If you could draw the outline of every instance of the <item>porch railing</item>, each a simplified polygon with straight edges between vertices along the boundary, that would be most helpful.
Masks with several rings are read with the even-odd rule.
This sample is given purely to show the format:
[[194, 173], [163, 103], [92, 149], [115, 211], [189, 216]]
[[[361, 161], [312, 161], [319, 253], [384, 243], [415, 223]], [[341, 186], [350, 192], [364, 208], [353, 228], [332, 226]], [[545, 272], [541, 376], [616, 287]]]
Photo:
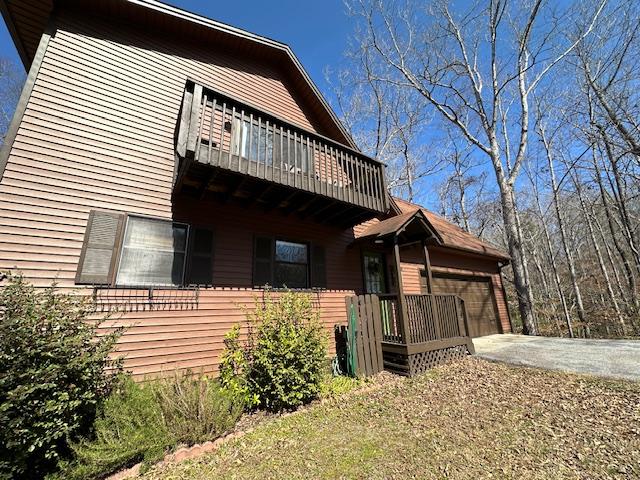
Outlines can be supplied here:
[[176, 152], [183, 158], [189, 156], [198, 162], [310, 192], [378, 212], [385, 212], [388, 206], [383, 164], [347, 146], [311, 131], [296, 126], [270, 114], [199, 84], [189, 81], [185, 90], [176, 143]]
[[404, 327], [400, 317], [398, 305], [398, 295], [390, 294], [379, 294], [381, 314], [383, 341], [391, 343], [404, 344], [415, 344], [451, 338], [468, 336], [468, 329], [463, 300], [456, 295], [410, 294], [404, 296], [406, 308], [408, 331], [404, 331]]

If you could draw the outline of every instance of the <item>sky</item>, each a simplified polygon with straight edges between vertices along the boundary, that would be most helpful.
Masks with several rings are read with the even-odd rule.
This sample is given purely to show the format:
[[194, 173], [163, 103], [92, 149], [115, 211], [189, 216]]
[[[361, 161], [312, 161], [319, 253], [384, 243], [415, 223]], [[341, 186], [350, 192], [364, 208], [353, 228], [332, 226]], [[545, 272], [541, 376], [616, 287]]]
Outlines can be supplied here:
[[[325, 68], [337, 67], [347, 46], [348, 38], [352, 30], [351, 23], [342, 0], [301, 1], [297, 0], [273, 0], [268, 2], [256, 0], [241, 0], [223, 1], [171, 0], [166, 3], [248, 31], [286, 43], [292, 48], [314, 81], [324, 94], [328, 94], [329, 86], [324, 77]], [[0, 30], [0, 56], [11, 58], [21, 65], [20, 59], [3, 21]]]

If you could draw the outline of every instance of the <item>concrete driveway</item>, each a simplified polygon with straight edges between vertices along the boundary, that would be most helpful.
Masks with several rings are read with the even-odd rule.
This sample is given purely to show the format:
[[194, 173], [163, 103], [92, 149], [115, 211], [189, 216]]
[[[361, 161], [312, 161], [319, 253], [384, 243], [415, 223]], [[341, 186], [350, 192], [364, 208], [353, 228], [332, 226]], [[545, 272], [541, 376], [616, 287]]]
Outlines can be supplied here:
[[498, 334], [473, 339], [477, 357], [512, 364], [613, 378], [640, 381], [640, 340], [593, 340], [527, 336], [508, 334]]

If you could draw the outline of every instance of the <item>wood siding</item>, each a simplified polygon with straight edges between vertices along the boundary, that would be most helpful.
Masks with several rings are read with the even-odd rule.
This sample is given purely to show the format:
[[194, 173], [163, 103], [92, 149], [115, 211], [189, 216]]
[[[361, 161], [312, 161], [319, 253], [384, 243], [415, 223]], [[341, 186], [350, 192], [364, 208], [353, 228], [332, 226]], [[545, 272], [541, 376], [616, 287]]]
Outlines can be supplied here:
[[[129, 312], [113, 318], [105, 329], [123, 325], [128, 327], [117, 348], [126, 358], [125, 366], [139, 376], [159, 374], [180, 367], [216, 373], [223, 336], [233, 324], [245, 318], [241, 306], [250, 308], [259, 290], [251, 289], [253, 235], [266, 234], [321, 243], [326, 249], [328, 290], [314, 293], [327, 329], [346, 320], [344, 297], [362, 291], [360, 248], [348, 248], [354, 237], [353, 231], [343, 231], [275, 213], [267, 214], [234, 206], [171, 198], [174, 169], [174, 130], [187, 76], [317, 132], [316, 124], [277, 68], [238, 58], [231, 53], [217, 52], [214, 45], [185, 45], [101, 19], [81, 19], [58, 11], [57, 28], [48, 45], [0, 182], [0, 269], [18, 269], [36, 286], [47, 286], [56, 280], [62, 289], [76, 288], [74, 279], [90, 209], [140, 214], [210, 226], [214, 229], [213, 288], [201, 289], [197, 309]], [[438, 267], [468, 268], [465, 264], [438, 256], [435, 252], [431, 261]], [[403, 265], [409, 292], [419, 284], [411, 263]], [[484, 268], [500, 282], [494, 262], [470, 268]]]
[[[466, 254], [461, 254], [444, 248], [430, 247], [429, 251], [433, 274], [448, 274], [472, 277], [489, 278], [496, 301], [498, 316], [503, 333], [511, 333], [511, 327], [508, 310], [503, 288], [501, 275], [497, 263], [492, 260]], [[411, 248], [401, 251], [403, 285], [407, 294], [421, 294], [420, 271], [424, 269], [424, 262], [422, 254], [419, 248]]]

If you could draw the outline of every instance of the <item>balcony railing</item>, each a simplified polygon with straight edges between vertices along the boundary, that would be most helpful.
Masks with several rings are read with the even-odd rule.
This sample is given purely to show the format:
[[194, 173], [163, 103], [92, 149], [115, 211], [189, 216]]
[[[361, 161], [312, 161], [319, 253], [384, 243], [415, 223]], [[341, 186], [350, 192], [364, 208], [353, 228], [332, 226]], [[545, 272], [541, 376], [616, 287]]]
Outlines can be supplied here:
[[179, 123], [176, 150], [180, 157], [319, 195], [376, 212], [385, 212], [388, 207], [383, 164], [339, 143], [310, 131], [303, 129], [232, 98], [221, 94], [199, 84], [189, 82], [185, 91]]

